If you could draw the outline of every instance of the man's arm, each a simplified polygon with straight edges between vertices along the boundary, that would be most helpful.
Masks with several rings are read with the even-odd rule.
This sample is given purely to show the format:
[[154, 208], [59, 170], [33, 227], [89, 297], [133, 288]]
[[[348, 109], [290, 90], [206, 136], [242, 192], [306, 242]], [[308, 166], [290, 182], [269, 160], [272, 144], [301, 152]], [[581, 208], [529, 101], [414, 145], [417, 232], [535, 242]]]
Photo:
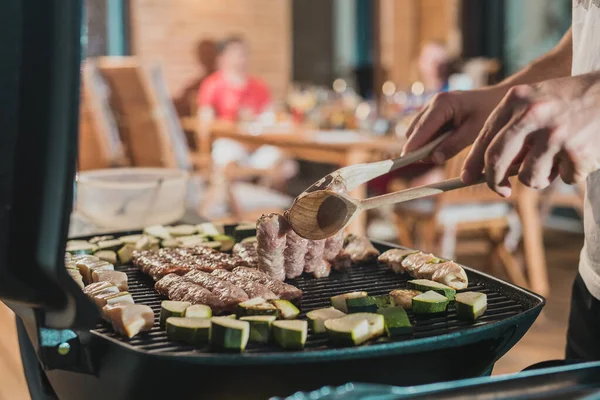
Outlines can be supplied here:
[[479, 133], [488, 117], [510, 88], [516, 85], [534, 83], [554, 78], [565, 77], [571, 75], [572, 45], [572, 34], [570, 29], [555, 47], [549, 52], [533, 62], [522, 70], [496, 85], [476, 90], [441, 93], [435, 96], [432, 100], [412, 121], [407, 131], [408, 140], [404, 147], [404, 152], [414, 151], [429, 142], [444, 127], [449, 127], [454, 130], [454, 134], [444, 141], [437, 149], [434, 155], [434, 161], [442, 162], [452, 157], [468, 146], [472, 144]]

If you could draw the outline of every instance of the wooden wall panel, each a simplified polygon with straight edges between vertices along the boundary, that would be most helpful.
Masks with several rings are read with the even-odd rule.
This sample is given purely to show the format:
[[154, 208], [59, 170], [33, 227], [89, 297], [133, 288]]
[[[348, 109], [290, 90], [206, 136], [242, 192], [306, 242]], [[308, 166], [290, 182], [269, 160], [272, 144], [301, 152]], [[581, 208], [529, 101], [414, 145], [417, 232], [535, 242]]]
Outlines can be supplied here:
[[249, 42], [252, 52], [251, 68], [252, 72], [266, 81], [272, 89], [275, 97], [282, 97], [290, 80], [291, 60], [291, 0], [131, 0], [131, 34], [132, 54], [138, 57], [141, 63], [160, 62], [163, 66], [168, 86], [173, 97], [178, 97], [184, 88], [205, 73], [197, 58], [197, 46], [203, 40], [219, 40], [231, 34], [243, 35]]

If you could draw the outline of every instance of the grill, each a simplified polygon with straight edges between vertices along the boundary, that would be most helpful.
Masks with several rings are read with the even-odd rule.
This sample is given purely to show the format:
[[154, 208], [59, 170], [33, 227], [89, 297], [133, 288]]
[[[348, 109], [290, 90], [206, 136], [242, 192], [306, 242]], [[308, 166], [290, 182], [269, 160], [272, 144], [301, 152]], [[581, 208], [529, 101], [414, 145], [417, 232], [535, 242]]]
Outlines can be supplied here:
[[[527, 331], [543, 307], [544, 299], [530, 292], [471, 269], [465, 268], [469, 277], [469, 290], [484, 292], [488, 297], [488, 311], [474, 323], [458, 320], [452, 304], [445, 315], [432, 318], [409, 314], [414, 327], [412, 335], [392, 339], [384, 338], [357, 347], [343, 348], [332, 347], [326, 336], [309, 334], [304, 351], [284, 351], [273, 345], [250, 344], [243, 354], [223, 354], [167, 340], [166, 335], [158, 326], [158, 317], [151, 331], [129, 340], [115, 334], [110, 326], [100, 323], [90, 332], [81, 332], [82, 351], [95, 368], [93, 375], [56, 370], [47, 371], [47, 375], [56, 391], [65, 394], [65, 399], [135, 399], [139, 398], [216, 399], [263, 399], [352, 382], [404, 386], [468, 378], [489, 374], [496, 360], [506, 353]], [[354, 266], [345, 273], [332, 273], [330, 277], [318, 279], [302, 277], [290, 282], [305, 291], [300, 304], [302, 319], [309, 310], [330, 306], [330, 296], [365, 289], [372, 295], [386, 294], [393, 289], [406, 287], [407, 276], [394, 274], [380, 264]], [[154, 281], [129, 264], [116, 268], [128, 274], [129, 290], [137, 303], [149, 305], [157, 318], [163, 298], [153, 290]], [[383, 243], [374, 243], [381, 252], [394, 246]]]

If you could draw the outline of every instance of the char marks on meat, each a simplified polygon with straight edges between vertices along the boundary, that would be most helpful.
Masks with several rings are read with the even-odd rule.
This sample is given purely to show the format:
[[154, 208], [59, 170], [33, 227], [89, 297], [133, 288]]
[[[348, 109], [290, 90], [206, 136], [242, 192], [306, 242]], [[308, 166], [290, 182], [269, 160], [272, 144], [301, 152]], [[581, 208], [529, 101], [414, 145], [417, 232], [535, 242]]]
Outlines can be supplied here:
[[231, 283], [243, 290], [249, 298], [261, 297], [267, 300], [274, 299], [278, 299], [277, 295], [264, 285], [236, 274], [220, 269], [218, 269], [212, 272], [212, 275], [220, 279]]
[[372, 244], [366, 236], [361, 236], [350, 234], [345, 241], [345, 245], [342, 251], [340, 252], [341, 258], [349, 258], [352, 263], [363, 263], [372, 261], [378, 257], [380, 253]]
[[308, 244], [309, 240], [301, 237], [292, 230], [287, 233], [286, 245], [284, 253], [284, 265], [286, 276], [289, 280], [295, 278], [301, 275], [304, 270], [305, 262], [305, 257], [308, 250]]
[[325, 240], [311, 240], [308, 242], [307, 251], [305, 257], [304, 271], [310, 273], [314, 272], [318, 268], [320, 267], [323, 260]]
[[233, 311], [238, 304], [249, 299], [248, 295], [242, 289], [227, 281], [222, 280], [211, 274], [201, 271], [192, 271], [183, 276], [185, 280], [203, 287], [209, 290], [223, 302], [228, 310]]
[[272, 278], [268, 275], [256, 269], [244, 267], [237, 267], [232, 272], [247, 279], [251, 280], [264, 285], [282, 299], [289, 300], [294, 300], [299, 299], [302, 295], [302, 290], [299, 289], [293, 286]]
[[287, 234], [290, 230], [289, 224], [284, 217], [278, 214], [272, 213], [273, 214], [264, 215], [259, 218], [257, 222], [257, 240], [258, 262], [258, 269], [274, 279], [281, 281], [285, 280], [284, 257], [284, 252], [286, 245], [286, 238]]
[[257, 242], [253, 242], [239, 243], [235, 244], [232, 251], [233, 255], [240, 257], [247, 265], [247, 266], [257, 268], [258, 266], [258, 261]]
[[169, 299], [177, 301], [187, 301], [193, 304], [204, 304], [209, 306], [217, 314], [226, 310], [225, 303], [209, 290], [205, 288], [185, 280], [183, 277], [175, 274], [169, 274], [162, 278], [155, 284], [155, 288], [158, 293], [169, 298]]

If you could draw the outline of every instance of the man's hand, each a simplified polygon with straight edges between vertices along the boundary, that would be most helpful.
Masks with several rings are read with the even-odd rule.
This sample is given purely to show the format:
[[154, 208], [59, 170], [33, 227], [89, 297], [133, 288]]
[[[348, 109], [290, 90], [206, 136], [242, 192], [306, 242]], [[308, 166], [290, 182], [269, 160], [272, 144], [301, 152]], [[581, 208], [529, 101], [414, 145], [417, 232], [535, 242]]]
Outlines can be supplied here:
[[439, 146], [433, 155], [433, 161], [441, 163], [457, 154], [466, 147], [473, 143], [489, 115], [498, 104], [509, 88], [501, 85], [477, 90], [442, 93], [435, 96], [432, 100], [412, 121], [407, 131], [408, 140], [403, 149], [403, 154], [418, 149], [433, 139], [443, 129], [453, 129], [454, 133]]
[[464, 182], [470, 183], [476, 180], [485, 168], [486, 179], [491, 189], [506, 197], [510, 195], [511, 189], [508, 179], [508, 171], [512, 164], [520, 164], [519, 178], [525, 185], [539, 189], [546, 188], [559, 173], [565, 183], [574, 183], [583, 181], [588, 174], [600, 168], [600, 76], [597, 72], [580, 76], [556, 79], [533, 85], [519, 85], [510, 89], [504, 98], [488, 118], [465, 162], [461, 176]]

